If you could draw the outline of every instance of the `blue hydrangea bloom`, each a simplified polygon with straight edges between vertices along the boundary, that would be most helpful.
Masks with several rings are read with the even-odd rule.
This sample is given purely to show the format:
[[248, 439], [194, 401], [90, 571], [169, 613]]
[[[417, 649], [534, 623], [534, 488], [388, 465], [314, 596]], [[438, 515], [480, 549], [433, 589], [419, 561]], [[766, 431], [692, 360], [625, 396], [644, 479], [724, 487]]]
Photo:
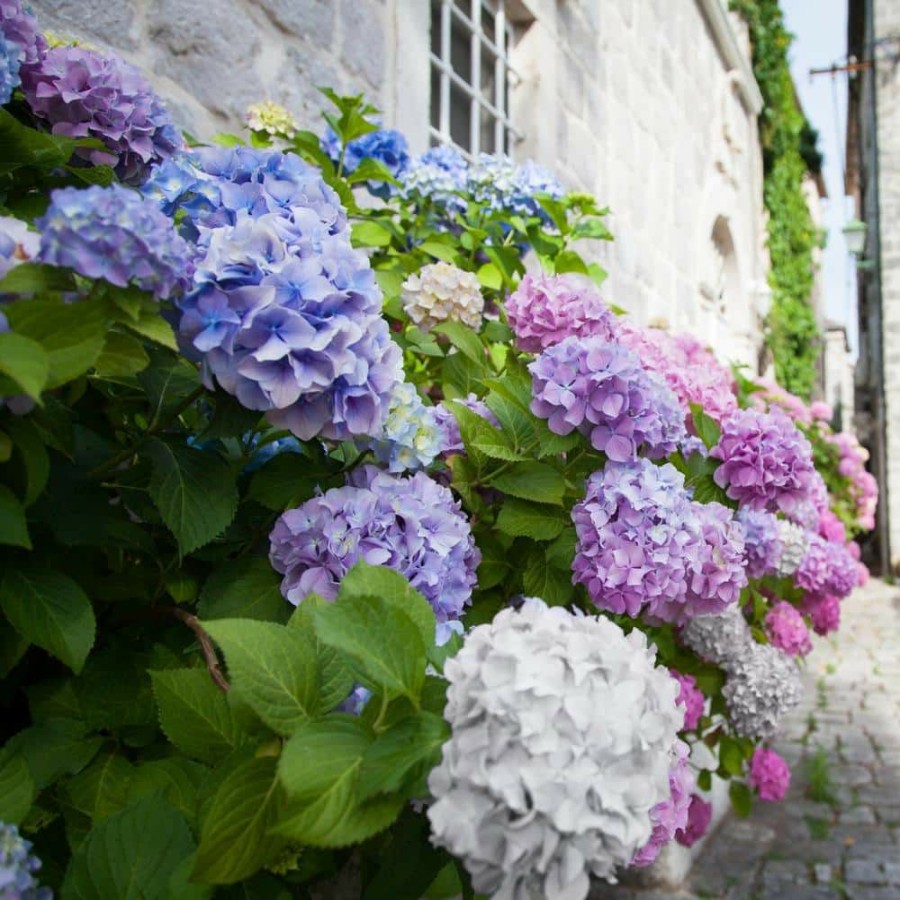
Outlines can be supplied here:
[[87, 277], [100, 278], [121, 287], [133, 284], [163, 300], [189, 287], [192, 270], [192, 250], [176, 231], [173, 222], [153, 203], [134, 191], [116, 184], [107, 187], [93, 186], [84, 189], [66, 188], [53, 191], [47, 212], [35, 223], [41, 232], [39, 260], [54, 265], [68, 267]]
[[336, 597], [341, 579], [358, 561], [387, 566], [401, 573], [429, 601], [439, 622], [459, 618], [470, 601], [480, 557], [467, 520], [449, 490], [420, 471], [408, 477], [393, 476], [373, 466], [364, 466], [352, 472], [345, 487], [332, 489], [281, 515], [270, 536], [270, 562], [283, 577], [281, 589], [286, 599], [297, 605], [312, 592], [331, 600]]
[[[394, 178], [399, 178], [409, 165], [408, 141], [401, 132], [391, 129], [378, 129], [360, 137], [347, 144], [343, 161], [343, 173], [348, 174], [354, 172], [364, 159], [373, 159], [383, 164]], [[323, 149], [337, 166], [340, 160], [341, 142], [330, 127], [322, 140]], [[397, 191], [395, 186], [382, 181], [368, 181], [367, 188], [373, 195], [386, 199]]]
[[247, 408], [264, 411], [271, 423], [305, 440], [319, 435], [338, 440], [380, 432], [394, 384], [402, 380], [401, 355], [381, 314], [382, 296], [366, 256], [352, 248], [347, 218], [334, 191], [325, 184], [319, 173], [292, 154], [241, 147], [202, 149], [151, 178], [146, 191], [175, 213], [183, 211], [182, 229], [197, 232], [198, 257], [193, 291], [179, 303], [181, 314], [178, 330], [184, 352], [201, 361], [206, 384], [218, 384]]
[[775, 573], [782, 553], [782, 542], [780, 538], [778, 520], [773, 514], [763, 510], [756, 510], [742, 505], [736, 515], [737, 521], [742, 525], [745, 535], [745, 543], [747, 572], [750, 578], [759, 578]]
[[19, 75], [20, 67], [19, 55], [21, 50], [18, 45], [0, 33], [0, 105], [4, 105], [9, 102], [13, 91], [21, 82]]
[[0, 105], [4, 105], [10, 100], [13, 90], [21, 84], [22, 67], [32, 67], [39, 62], [47, 48], [46, 41], [40, 32], [36, 21], [32, 14], [24, 8], [20, 0], [0, 0]]
[[39, 886], [33, 875], [41, 868], [40, 860], [29, 852], [33, 844], [21, 837], [16, 826], [0, 823], [0, 900], [50, 900], [53, 892], [48, 888]]
[[467, 208], [466, 200], [460, 195], [466, 190], [466, 175], [469, 164], [459, 152], [449, 146], [438, 146], [431, 149], [413, 160], [402, 176], [402, 192], [405, 196], [426, 198], [445, 207], [448, 211], [463, 213]]
[[535, 194], [547, 194], [554, 198], [561, 198], [564, 192], [561, 185], [552, 173], [530, 160], [518, 166], [507, 155], [480, 153], [469, 168], [467, 174], [467, 189], [474, 199], [496, 211], [510, 211], [525, 216], [547, 218], [536, 198]]
[[427, 468], [441, 451], [443, 433], [440, 428], [435, 409], [425, 405], [412, 384], [404, 382], [396, 386], [392, 396], [382, 432], [371, 440], [360, 443], [361, 448], [371, 449], [377, 461], [394, 473]]

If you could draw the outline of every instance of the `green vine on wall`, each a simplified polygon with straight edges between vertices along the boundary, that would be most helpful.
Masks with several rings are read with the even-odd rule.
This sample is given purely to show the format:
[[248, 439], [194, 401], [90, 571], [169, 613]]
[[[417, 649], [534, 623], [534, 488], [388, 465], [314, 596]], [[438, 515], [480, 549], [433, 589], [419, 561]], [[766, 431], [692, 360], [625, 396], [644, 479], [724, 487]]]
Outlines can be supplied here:
[[810, 302], [814, 279], [813, 250], [822, 242], [808, 209], [802, 187], [804, 177], [821, 157], [810, 153], [810, 140], [813, 132], [798, 104], [789, 68], [788, 51], [793, 37], [786, 28], [778, 0], [731, 0], [731, 8], [743, 16], [748, 25], [753, 49], [753, 67], [764, 101], [759, 123], [765, 170], [764, 201], [769, 214], [768, 241], [771, 263], [769, 282], [773, 292], [772, 308], [769, 315], [767, 343], [773, 355], [777, 380], [790, 391], [809, 400], [817, 378], [816, 362], [820, 351], [820, 334]]

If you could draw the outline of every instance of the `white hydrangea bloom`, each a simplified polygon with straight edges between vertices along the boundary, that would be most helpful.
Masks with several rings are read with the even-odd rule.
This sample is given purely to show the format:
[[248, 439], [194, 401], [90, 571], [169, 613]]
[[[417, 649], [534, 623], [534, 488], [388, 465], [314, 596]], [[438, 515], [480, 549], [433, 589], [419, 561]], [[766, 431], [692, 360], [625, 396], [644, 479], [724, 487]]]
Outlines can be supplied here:
[[786, 577], [794, 574], [802, 563], [809, 546], [809, 538], [806, 530], [797, 524], [784, 520], [778, 520], [778, 535], [783, 548], [781, 555], [776, 564], [776, 574], [780, 577]]
[[626, 866], [651, 837], [653, 807], [670, 798], [669, 772], [675, 758], [684, 709], [675, 704], [679, 688], [666, 669], [654, 666], [655, 652], [638, 629], [627, 635], [609, 619], [574, 615], [559, 607], [549, 608], [540, 600], [527, 599], [519, 611], [504, 609], [491, 623], [473, 628], [457, 656], [445, 664], [445, 675], [450, 683], [445, 713], [453, 734], [444, 746], [442, 762], [428, 778], [435, 801], [428, 810], [433, 841], [463, 860], [477, 890], [500, 900], [583, 900], [590, 888], [589, 873], [613, 882], [617, 866]]
[[442, 261], [424, 267], [416, 274], [409, 277], [403, 284], [402, 303], [411, 320], [424, 332], [445, 321], [458, 321], [476, 330], [481, 326], [484, 303], [477, 277], [474, 273], [468, 272]]
[[729, 605], [721, 614], [700, 616], [690, 619], [681, 632], [681, 641], [704, 659], [721, 666], [727, 670], [743, 656], [751, 650], [754, 643], [749, 627], [738, 603]]
[[772, 645], [755, 644], [731, 667], [723, 692], [731, 725], [736, 734], [755, 739], [769, 739], [775, 734], [782, 718], [800, 703], [803, 691], [798, 665], [794, 659]]
[[298, 121], [284, 106], [268, 100], [250, 106], [247, 111], [247, 116], [248, 127], [253, 131], [265, 132], [274, 137], [293, 138], [300, 127]]

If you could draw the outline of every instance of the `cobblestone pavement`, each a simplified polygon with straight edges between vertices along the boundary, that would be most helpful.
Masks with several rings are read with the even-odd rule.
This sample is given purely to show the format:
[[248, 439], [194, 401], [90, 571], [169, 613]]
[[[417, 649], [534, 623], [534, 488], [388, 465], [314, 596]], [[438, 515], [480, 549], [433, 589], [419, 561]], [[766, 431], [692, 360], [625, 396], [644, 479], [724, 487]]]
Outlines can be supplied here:
[[792, 785], [788, 797], [780, 804], [757, 803], [749, 820], [728, 817], [706, 844], [682, 891], [627, 889], [601, 890], [593, 896], [607, 900], [700, 900], [707, 897], [722, 900], [889, 900], [900, 900], [900, 589], [875, 580], [842, 603], [842, 629], [831, 639], [818, 640], [805, 674], [806, 692], [802, 706], [790, 717], [774, 747], [792, 766]]

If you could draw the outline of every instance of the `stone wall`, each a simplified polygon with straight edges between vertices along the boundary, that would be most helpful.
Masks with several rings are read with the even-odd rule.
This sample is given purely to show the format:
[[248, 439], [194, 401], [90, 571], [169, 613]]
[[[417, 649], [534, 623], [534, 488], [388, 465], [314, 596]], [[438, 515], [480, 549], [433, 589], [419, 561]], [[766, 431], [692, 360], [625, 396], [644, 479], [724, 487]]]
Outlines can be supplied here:
[[[535, 159], [558, 172], [569, 186], [590, 191], [611, 207], [615, 244], [593, 250], [611, 274], [605, 291], [610, 300], [646, 319], [662, 318], [709, 341], [721, 355], [756, 367], [767, 300], [761, 159], [756, 128], [759, 94], [749, 68], [749, 49], [742, 21], [725, 13], [719, 0], [507, 0], [520, 36], [511, 56], [522, 81], [512, 93], [513, 120], [525, 136], [514, 154]], [[222, 128], [236, 129], [248, 104], [264, 97], [285, 104], [306, 126], [319, 127], [317, 83], [366, 94], [383, 109], [385, 123], [406, 132], [415, 152], [429, 144], [429, 0], [116, 0], [31, 0], [44, 25], [117, 50], [148, 73], [171, 104], [175, 117], [203, 138]]]

